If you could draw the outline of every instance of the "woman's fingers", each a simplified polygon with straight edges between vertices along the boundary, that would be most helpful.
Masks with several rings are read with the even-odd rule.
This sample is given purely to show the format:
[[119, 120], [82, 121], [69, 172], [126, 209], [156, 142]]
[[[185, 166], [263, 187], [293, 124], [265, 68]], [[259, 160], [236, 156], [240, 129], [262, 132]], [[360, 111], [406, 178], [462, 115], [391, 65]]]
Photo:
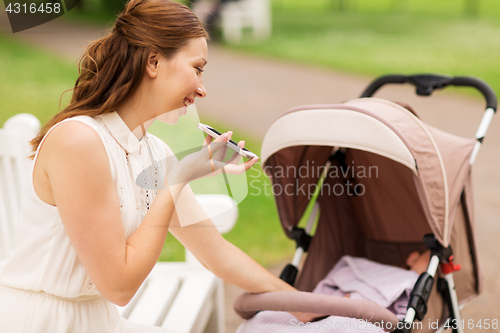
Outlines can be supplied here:
[[214, 156], [217, 152], [217, 151], [225, 146], [228, 140], [228, 136], [227, 133], [223, 133], [222, 135], [217, 138], [201, 150], [205, 151], [203, 153], [207, 158], [207, 160], [214, 157]]
[[[231, 157], [230, 161], [228, 163], [234, 164], [238, 164], [241, 161], [242, 155], [236, 152], [235, 151]], [[238, 146], [240, 149], [244, 147], [245, 141], [239, 141], [238, 144]]]
[[[225, 159], [227, 152], [227, 144], [226, 144], [213, 156], [214, 158], [220, 161], [222, 161]], [[233, 133], [232, 131], [228, 131], [227, 134], [228, 139], [227, 140], [228, 142], [231, 138]]]
[[244, 163], [245, 167], [245, 171], [246, 171], [251, 168], [254, 164], [258, 162], [259, 158], [260, 157], [255, 157], [249, 160]]
[[[216, 173], [223, 172], [229, 174], [239, 175], [244, 173], [256, 163], [260, 158], [256, 157], [243, 163], [238, 164], [242, 157], [241, 154], [234, 153], [230, 160], [224, 161], [227, 151], [227, 143], [230, 139], [232, 135], [232, 132], [223, 133], [223, 134], [214, 140], [212, 136], [207, 136], [205, 139], [202, 150], [195, 154], [189, 155], [182, 159], [184, 166], [182, 173], [184, 179], [187, 182], [207, 176], [212, 173], [218, 174]], [[194, 167], [192, 170], [188, 165], [193, 163], [198, 164], [198, 168]], [[240, 141], [237, 147], [244, 148], [244, 141]]]
[[224, 168], [224, 172], [228, 174], [232, 174], [239, 175], [243, 173], [252, 167], [259, 159], [258, 157], [254, 157], [254, 158], [240, 164], [236, 164], [221, 162], [223, 161], [214, 160], [214, 169], [217, 170]]
[[209, 135], [207, 135], [202, 146], [203, 148], [210, 144], [212, 141], [213, 139], [214, 138]]

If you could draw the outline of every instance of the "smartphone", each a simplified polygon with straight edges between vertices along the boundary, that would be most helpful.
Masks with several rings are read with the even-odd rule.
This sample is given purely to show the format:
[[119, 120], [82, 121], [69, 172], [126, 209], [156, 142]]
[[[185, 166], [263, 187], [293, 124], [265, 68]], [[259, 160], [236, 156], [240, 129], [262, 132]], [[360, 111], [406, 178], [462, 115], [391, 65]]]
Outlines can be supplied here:
[[[245, 148], [240, 148], [235, 141], [231, 140], [227, 141], [227, 146], [238, 153], [247, 158], [251, 159], [258, 156], [257, 155]], [[201, 130], [211, 137], [218, 138], [218, 137], [223, 134], [221, 133], [210, 126], [205, 124], [199, 123], [197, 127], [197, 128]]]

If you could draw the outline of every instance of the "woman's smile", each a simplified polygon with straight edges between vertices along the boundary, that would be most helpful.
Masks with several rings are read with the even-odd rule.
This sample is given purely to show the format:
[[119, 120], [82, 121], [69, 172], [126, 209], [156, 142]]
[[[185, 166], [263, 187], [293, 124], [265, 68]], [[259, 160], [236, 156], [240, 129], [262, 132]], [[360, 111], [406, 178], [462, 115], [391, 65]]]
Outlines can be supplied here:
[[185, 107], [189, 106], [189, 105], [194, 103], [194, 100], [191, 99], [187, 97], [185, 97], [183, 101], [184, 106], [187, 106]]

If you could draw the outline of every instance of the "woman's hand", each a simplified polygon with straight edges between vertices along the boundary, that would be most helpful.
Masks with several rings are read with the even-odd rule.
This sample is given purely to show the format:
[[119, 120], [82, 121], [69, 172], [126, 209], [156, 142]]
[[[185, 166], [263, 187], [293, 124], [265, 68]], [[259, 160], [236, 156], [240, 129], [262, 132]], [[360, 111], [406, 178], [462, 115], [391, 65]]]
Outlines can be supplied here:
[[[328, 315], [324, 315], [312, 313], [292, 312], [288, 312], [293, 315], [297, 318], [298, 321], [305, 323], [318, 321], [328, 317]], [[343, 297], [350, 298], [350, 294], [348, 293], [343, 296]]]
[[293, 315], [294, 315], [298, 321], [302, 322], [303, 323], [313, 322], [324, 319], [324, 318], [328, 317], [327, 315], [323, 315], [312, 313], [292, 312], [289, 313]]
[[[241, 159], [241, 155], [235, 152], [228, 161], [223, 161], [226, 155], [227, 149], [226, 143], [231, 139], [232, 132], [222, 133], [222, 135], [213, 141], [212, 136], [207, 136], [204, 142], [203, 147], [200, 151], [190, 154], [181, 159], [168, 174], [167, 178], [169, 186], [177, 185], [179, 184], [183, 186], [192, 181], [198, 179], [219, 174], [223, 168], [225, 173], [230, 174], [239, 175], [243, 173], [255, 164], [260, 158], [256, 157], [241, 164], [237, 164]], [[242, 149], [245, 142], [241, 141], [237, 144]]]

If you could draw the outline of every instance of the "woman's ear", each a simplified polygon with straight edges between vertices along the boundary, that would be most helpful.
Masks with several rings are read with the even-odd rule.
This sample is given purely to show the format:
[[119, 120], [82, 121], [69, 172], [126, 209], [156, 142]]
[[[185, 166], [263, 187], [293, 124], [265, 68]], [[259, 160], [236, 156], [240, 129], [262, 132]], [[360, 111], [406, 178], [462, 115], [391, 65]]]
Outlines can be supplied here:
[[156, 78], [158, 74], [159, 68], [159, 57], [160, 57], [159, 53], [151, 50], [148, 56], [146, 68], [146, 73], [152, 78]]

